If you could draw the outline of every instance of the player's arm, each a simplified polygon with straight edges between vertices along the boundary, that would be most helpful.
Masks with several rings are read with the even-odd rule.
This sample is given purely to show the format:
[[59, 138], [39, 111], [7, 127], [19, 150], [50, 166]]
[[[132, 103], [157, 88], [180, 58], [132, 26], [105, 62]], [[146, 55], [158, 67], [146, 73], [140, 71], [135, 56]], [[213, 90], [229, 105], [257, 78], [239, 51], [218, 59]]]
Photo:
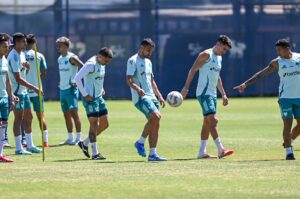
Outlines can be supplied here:
[[133, 75], [135, 74], [136, 70], [136, 66], [134, 60], [129, 59], [127, 63], [126, 79], [127, 83], [129, 86], [130, 87], [136, 91], [137, 91], [138, 95], [140, 96], [144, 96], [145, 94], [144, 90], [141, 87], [134, 83]]
[[160, 92], [155, 81], [153, 75], [151, 81], [151, 82], [153, 90], [156, 96], [157, 96], [160, 103], [163, 108], [165, 107], [165, 101]]
[[38, 93], [39, 89], [38, 91], [38, 88], [26, 81], [21, 77], [20, 72], [13, 72], [14, 76], [15, 79], [17, 83], [28, 88], [28, 89], [32, 90], [37, 93]]
[[247, 80], [243, 83], [235, 87], [233, 88], [238, 90], [241, 94], [245, 89], [248, 86], [254, 83], [258, 80], [262, 78], [271, 73], [278, 71], [278, 63], [276, 59], [273, 59], [270, 64], [266, 67], [260, 71], [258, 72], [249, 79]]
[[88, 95], [88, 94], [85, 89], [83, 85], [82, 80], [88, 73], [93, 72], [94, 68], [94, 65], [92, 64], [84, 64], [83, 66], [76, 75], [75, 74], [74, 80], [78, 88], [82, 95], [87, 101], [91, 101], [93, 98], [92, 96]]
[[188, 73], [188, 75], [184, 86], [181, 92], [181, 93], [184, 99], [186, 97], [189, 90], [190, 85], [195, 75], [199, 69], [200, 68], [201, 68], [204, 63], [208, 60], [210, 55], [208, 53], [204, 52], [203, 52], [199, 54], [199, 55], [192, 66]]
[[82, 61], [76, 56], [72, 56], [69, 60], [71, 64], [77, 66], [79, 69], [84, 65]]
[[40, 69], [41, 77], [45, 77], [46, 76], [46, 72], [47, 66], [46, 61], [43, 55], [41, 55], [40, 64]]
[[11, 100], [10, 101], [11, 107], [12, 109], [15, 105], [15, 102], [16, 104], [19, 100], [19, 98], [14, 95], [13, 90], [12, 88], [10, 79], [8, 74], [6, 74], [6, 88], [8, 95]]
[[223, 86], [221, 77], [219, 76], [218, 80], [217, 87], [222, 96], [223, 101], [223, 105], [225, 106], [228, 105], [228, 98], [225, 91]]

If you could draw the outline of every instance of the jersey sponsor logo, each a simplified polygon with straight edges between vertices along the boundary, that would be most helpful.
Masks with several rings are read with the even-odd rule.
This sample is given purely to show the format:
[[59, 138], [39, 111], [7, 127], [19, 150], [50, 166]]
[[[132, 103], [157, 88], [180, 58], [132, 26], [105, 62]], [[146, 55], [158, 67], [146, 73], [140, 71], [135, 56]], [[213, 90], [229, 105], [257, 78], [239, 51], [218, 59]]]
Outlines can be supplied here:
[[212, 67], [211, 66], [210, 71], [219, 72], [220, 72], [221, 69], [220, 68]]
[[292, 72], [288, 73], [288, 72], [283, 74], [283, 77], [288, 77], [298, 75], [300, 75], [300, 71], [296, 71]]
[[70, 70], [67, 68], [63, 68], [59, 70], [62, 72], [66, 72]]
[[104, 78], [100, 76], [98, 76], [94, 78], [96, 79], [94, 80], [102, 80]]

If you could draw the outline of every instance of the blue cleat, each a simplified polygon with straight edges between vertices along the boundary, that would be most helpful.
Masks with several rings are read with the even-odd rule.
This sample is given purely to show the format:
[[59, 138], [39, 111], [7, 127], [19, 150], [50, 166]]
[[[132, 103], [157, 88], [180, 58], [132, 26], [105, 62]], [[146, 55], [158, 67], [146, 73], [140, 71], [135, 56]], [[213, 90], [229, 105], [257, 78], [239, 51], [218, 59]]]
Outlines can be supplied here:
[[134, 145], [137, 150], [137, 152], [140, 156], [145, 157], [146, 157], [146, 152], [145, 151], [144, 144], [142, 144], [137, 141], [137, 143], [136, 141]]
[[148, 157], [148, 161], [167, 161], [167, 159], [163, 157], [158, 156], [160, 155], [155, 154], [153, 155], [149, 155]]

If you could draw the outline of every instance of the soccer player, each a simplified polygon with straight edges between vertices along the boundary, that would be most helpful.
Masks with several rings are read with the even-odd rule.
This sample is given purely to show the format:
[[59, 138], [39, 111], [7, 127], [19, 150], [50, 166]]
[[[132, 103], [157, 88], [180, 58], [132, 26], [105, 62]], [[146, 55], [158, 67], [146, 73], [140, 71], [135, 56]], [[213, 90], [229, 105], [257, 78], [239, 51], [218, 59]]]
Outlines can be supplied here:
[[[97, 136], [103, 132], [109, 126], [108, 117], [108, 111], [106, 107], [105, 102], [102, 96], [104, 94], [103, 81], [104, 83], [105, 69], [106, 65], [110, 62], [113, 56], [111, 49], [105, 47], [101, 48], [97, 55], [92, 57], [87, 61], [76, 75], [75, 77], [75, 81], [83, 97], [83, 104], [86, 110], [87, 116], [90, 124], [88, 137], [82, 142], [81, 140], [78, 145], [82, 150], [85, 156], [90, 157], [88, 150], [88, 144], [91, 143], [92, 151], [92, 160], [102, 160], [106, 158], [98, 151], [97, 144]], [[82, 81], [82, 80], [84, 80], [84, 87]]]
[[[6, 162], [4, 163], [15, 162], [5, 156], [4, 156], [3, 152], [5, 141], [5, 132], [7, 124], [9, 113], [9, 108], [13, 108], [13, 107], [18, 100], [18, 98], [14, 95], [12, 91], [11, 84], [8, 74], [8, 62], [5, 56], [8, 53], [9, 49], [9, 43], [6, 36], [4, 34], [0, 34], [0, 162]], [[9, 97], [10, 99], [7, 98]], [[11, 107], [8, 106], [10, 105]]]
[[[33, 153], [40, 153], [43, 151], [33, 144], [32, 133], [32, 121], [30, 104], [30, 100], [26, 89], [30, 89], [37, 93], [38, 93], [38, 88], [31, 84], [26, 81], [26, 74], [30, 67], [29, 63], [26, 61], [25, 56], [23, 51], [26, 47], [26, 36], [22, 33], [15, 33], [13, 36], [14, 47], [11, 51], [8, 56], [9, 68], [9, 75], [11, 80], [14, 93], [20, 100], [14, 108], [14, 124], [13, 129], [15, 137], [16, 149], [15, 153], [19, 155], [30, 155]], [[21, 143], [20, 127], [21, 125], [23, 119], [25, 129], [27, 146], [27, 150], [24, 149]]]
[[[36, 66], [35, 53], [33, 49], [33, 45], [36, 43], [36, 39], [34, 35], [35, 34], [30, 34], [26, 36], [27, 44], [25, 53], [25, 57], [27, 61], [30, 65], [30, 69], [27, 74], [26, 78], [29, 83], [37, 87], [38, 87], [38, 82], [37, 71]], [[42, 97], [42, 110], [40, 110], [40, 102], [38, 94], [36, 93], [32, 90], [28, 90], [28, 94], [33, 105], [33, 109], [36, 113], [41, 128], [41, 114], [43, 114], [44, 140], [44, 147], [48, 147], [48, 133], [47, 126], [44, 115], [44, 97]], [[43, 54], [37, 52], [38, 66], [40, 69], [40, 74], [41, 78], [46, 76], [46, 71], [47, 67], [45, 59]], [[41, 90], [42, 88], [42, 82], [41, 84]]]
[[[165, 102], [156, 84], [152, 70], [152, 64], [150, 59], [149, 59], [154, 50], [155, 46], [154, 42], [149, 38], [145, 38], [140, 44], [138, 52], [134, 55], [128, 59], [127, 66], [127, 82], [131, 89], [132, 101], [136, 108], [144, 114], [148, 120], [144, 127], [142, 134], [139, 140], [136, 141], [134, 145], [136, 148], [139, 155], [146, 158], [146, 154], [144, 146], [145, 141], [149, 134], [149, 140], [150, 152], [148, 156], [148, 161], [166, 161], [167, 158], [161, 157], [157, 154], [156, 150], [158, 139], [159, 128], [160, 122], [161, 117], [159, 104], [163, 107], [165, 106]], [[159, 99], [157, 101], [156, 95]]]
[[194, 63], [189, 71], [185, 84], [181, 92], [183, 98], [186, 98], [189, 90], [190, 85], [196, 73], [199, 71], [199, 75], [196, 93], [197, 98], [202, 108], [204, 118], [201, 133], [201, 140], [200, 147], [198, 155], [198, 159], [207, 158], [217, 158], [217, 156], [212, 155], [206, 152], [206, 148], [208, 143], [209, 133], [213, 138], [218, 150], [218, 157], [221, 158], [232, 154], [235, 151], [224, 148], [221, 142], [217, 128], [218, 119], [216, 114], [217, 110], [217, 87], [222, 96], [224, 106], [228, 106], [228, 99], [224, 90], [220, 76], [222, 56], [231, 48], [232, 44], [230, 38], [225, 35], [220, 35], [218, 39], [216, 44], [211, 48], [205, 50], [199, 54]]
[[239, 90], [237, 91], [242, 92], [250, 85], [269, 74], [275, 72], [277, 72], [280, 78], [279, 93], [279, 99], [278, 101], [281, 112], [281, 116], [283, 121], [283, 133], [284, 147], [286, 151], [286, 160], [295, 160], [292, 147], [291, 138], [291, 130], [293, 122], [293, 118], [296, 118], [297, 124], [292, 131], [292, 133], [298, 132], [300, 128], [300, 88], [299, 84], [300, 80], [300, 54], [291, 51], [290, 44], [289, 40], [285, 39], [279, 39], [275, 44], [276, 51], [278, 55], [278, 57], [272, 60], [267, 67], [258, 72], [249, 79], [243, 83], [233, 88]]
[[[68, 139], [62, 144], [71, 145], [76, 145], [81, 139], [81, 121], [79, 117], [78, 110], [78, 90], [74, 82], [74, 78], [79, 68], [83, 66], [82, 62], [76, 55], [69, 51], [70, 40], [66, 37], [61, 37], [56, 40], [58, 51], [60, 55], [58, 59], [60, 80], [59, 84], [60, 92], [60, 96], [61, 108], [64, 114], [65, 121], [68, 133]], [[73, 119], [77, 133], [76, 139], [74, 139], [72, 118]]]

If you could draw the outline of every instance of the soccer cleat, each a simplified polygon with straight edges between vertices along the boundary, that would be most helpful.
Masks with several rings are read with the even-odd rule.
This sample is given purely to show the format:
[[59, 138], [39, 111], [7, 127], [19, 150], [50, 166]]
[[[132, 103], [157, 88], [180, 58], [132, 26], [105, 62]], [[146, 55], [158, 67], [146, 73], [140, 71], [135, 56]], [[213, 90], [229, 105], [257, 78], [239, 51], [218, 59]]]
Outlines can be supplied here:
[[27, 148], [27, 152], [28, 151], [32, 153], [42, 153], [42, 149], [38, 148], [39, 147], [33, 146], [35, 147]]
[[59, 145], [76, 145], [76, 144], [75, 140], [70, 140], [68, 139], [66, 140], [62, 143]]
[[76, 139], [74, 142], [76, 146], [81, 140], [76, 138]]
[[142, 144], [137, 141], [136, 141], [134, 145], [137, 150], [137, 152], [140, 156], [145, 157], [146, 157], [146, 152], [145, 151], [144, 144]]
[[207, 153], [205, 153], [201, 155], [198, 155], [197, 159], [217, 159], [218, 157], [214, 155]]
[[9, 163], [14, 162], [14, 161], [4, 156], [0, 156], [0, 162], [7, 163]]
[[16, 150], [15, 153], [17, 155], [31, 155], [32, 153], [24, 149], [19, 149], [21, 150]]
[[10, 148], [11, 146], [8, 142], [4, 142], [3, 144], [3, 148], [4, 147]]
[[97, 154], [92, 156], [92, 160], [105, 160], [106, 158], [99, 153]]
[[286, 155], [286, 160], [295, 160], [294, 154], [292, 153]]
[[44, 142], [44, 148], [48, 148], [49, 146], [48, 142]]
[[88, 151], [88, 146], [85, 146], [81, 140], [80, 142], [79, 140], [78, 145], [81, 149], [83, 153], [86, 157], [90, 158], [90, 155]]
[[163, 157], [158, 156], [160, 155], [155, 154], [153, 155], [149, 155], [148, 157], [148, 161], [167, 161], [167, 159]]
[[220, 151], [218, 155], [219, 159], [220, 159], [227, 156], [231, 155], [235, 152], [232, 150], [223, 148], [221, 153]]

